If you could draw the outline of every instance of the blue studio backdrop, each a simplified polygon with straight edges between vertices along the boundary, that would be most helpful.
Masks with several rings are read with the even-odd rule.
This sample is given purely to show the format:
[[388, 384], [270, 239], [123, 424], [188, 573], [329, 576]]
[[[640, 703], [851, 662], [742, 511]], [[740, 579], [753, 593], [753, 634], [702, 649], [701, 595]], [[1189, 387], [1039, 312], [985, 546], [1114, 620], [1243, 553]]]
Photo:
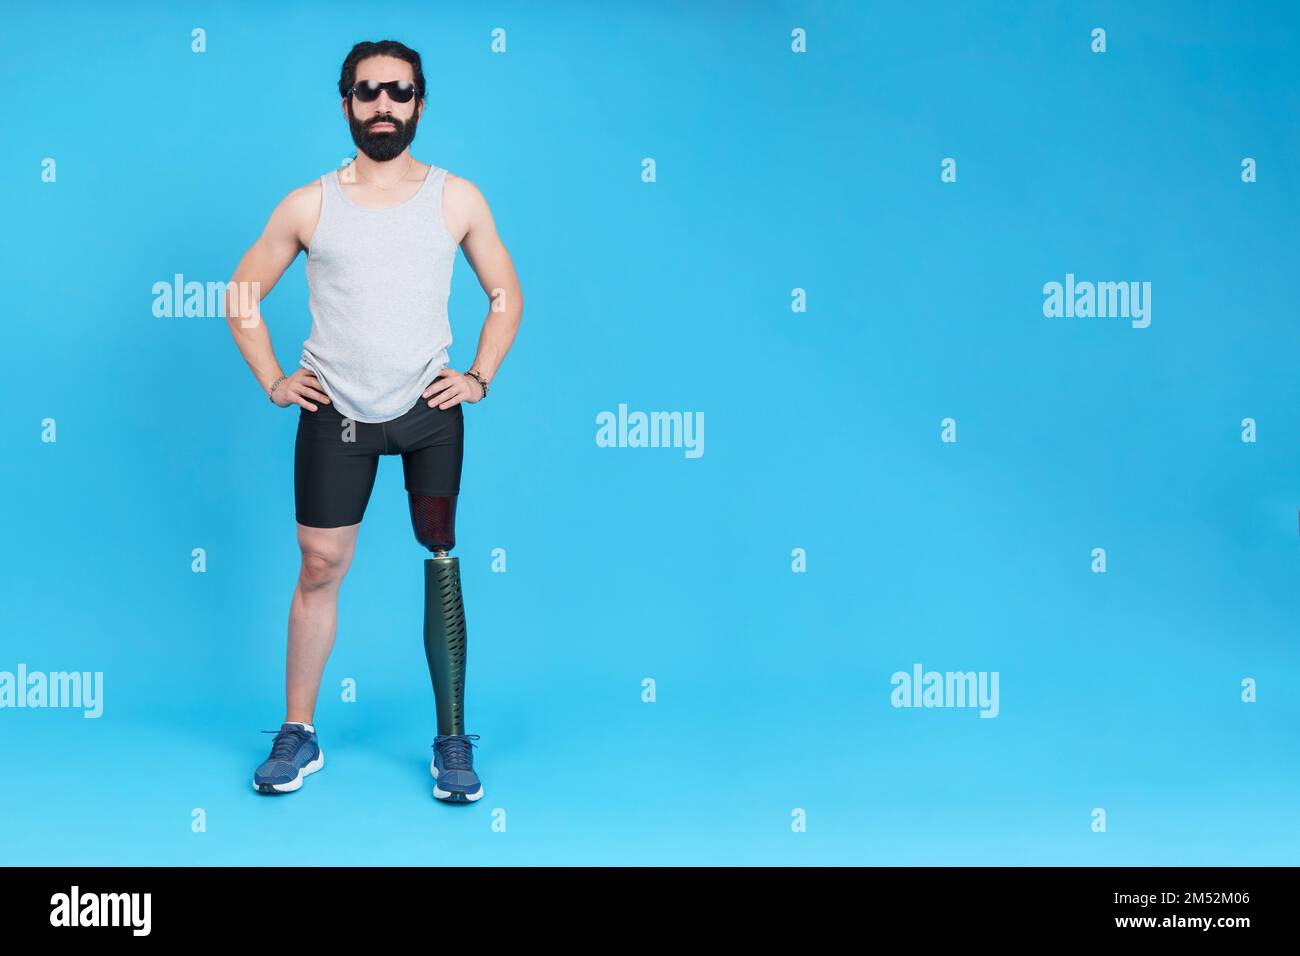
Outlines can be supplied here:
[[[7, 304], [2, 486], [6, 505], [0, 616], [0, 864], [1297, 864], [1300, 707], [1296, 268], [1300, 13], [1294, 3], [953, 3], [390, 4], [318, 3], [7, 3], [0, 55], [4, 100], [2, 275]], [[469, 808], [446, 807], [430, 795], [434, 704], [421, 641], [424, 549], [413, 539], [398, 459], [385, 457], [341, 593], [338, 634], [314, 720], [330, 762], [295, 795], [269, 800], [249, 786], [282, 714], [286, 623], [298, 567], [292, 480], [296, 409], [273, 407], [248, 370], [219, 311], [167, 314], [159, 287], [226, 282], [280, 199], [354, 155], [334, 85], [352, 44], [389, 37], [422, 53], [429, 93], [412, 154], [471, 180], [488, 200], [525, 292], [521, 330], [485, 401], [469, 406], [457, 532], [469, 636], [466, 722], [487, 796]], [[311, 324], [301, 255], [262, 305], [280, 364], [294, 371]], [[452, 367], [468, 368], [488, 302], [461, 254], [451, 288]], [[678, 412], [655, 445], [638, 444], [637, 416]], [[75, 672], [80, 693], [40, 694], [42, 680]]]

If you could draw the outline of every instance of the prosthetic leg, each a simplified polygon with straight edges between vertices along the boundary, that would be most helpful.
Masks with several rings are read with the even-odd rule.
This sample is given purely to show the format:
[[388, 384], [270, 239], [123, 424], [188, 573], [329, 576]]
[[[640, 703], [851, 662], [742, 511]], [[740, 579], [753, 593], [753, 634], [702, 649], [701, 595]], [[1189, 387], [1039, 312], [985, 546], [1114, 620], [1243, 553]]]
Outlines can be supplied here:
[[425, 581], [424, 646], [435, 697], [438, 733], [433, 745], [435, 755], [430, 769], [436, 781], [433, 792], [438, 799], [451, 802], [473, 802], [484, 794], [481, 782], [473, 769], [472, 750], [477, 735], [465, 735], [463, 725], [467, 638], [461, 589], [458, 557], [448, 555], [455, 543], [454, 528], [456, 496], [430, 496], [411, 493], [409, 497], [413, 528], [418, 541], [434, 554], [424, 562]]

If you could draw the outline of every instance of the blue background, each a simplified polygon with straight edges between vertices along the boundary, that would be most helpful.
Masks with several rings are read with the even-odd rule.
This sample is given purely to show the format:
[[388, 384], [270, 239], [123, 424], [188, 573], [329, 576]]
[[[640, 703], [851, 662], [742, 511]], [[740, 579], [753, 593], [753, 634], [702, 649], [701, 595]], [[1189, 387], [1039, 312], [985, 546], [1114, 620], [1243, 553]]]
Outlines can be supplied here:
[[[8, 4], [0, 54], [5, 102], [0, 277], [7, 295], [0, 669], [103, 671], [106, 712], [0, 709], [0, 862], [32, 864], [1298, 864], [1298, 704], [1296, 254], [1300, 12], [1288, 3], [567, 4], [392, 4], [363, 12], [353, 3]], [[285, 627], [298, 566], [291, 466], [297, 412], [269, 405], [220, 318], [154, 318], [154, 282], [227, 280], [280, 198], [353, 154], [333, 85], [352, 43], [389, 36], [422, 52], [430, 94], [412, 153], [472, 180], [488, 199], [525, 291], [524, 322], [487, 401], [469, 407], [458, 538], [470, 639], [467, 721], [486, 798], [460, 809], [431, 798], [432, 695], [421, 643], [422, 567], [395, 457], [384, 460], [341, 597], [339, 631], [315, 720], [328, 763], [297, 795], [262, 799], [248, 783], [282, 717]], [[924, 668], [1000, 672], [1000, 713], [891, 707], [891, 674]], [[1077, 278], [1152, 282], [1152, 321], [1043, 318], [1043, 283]], [[705, 450], [596, 447], [595, 415], [618, 408], [705, 412]], [[310, 324], [301, 256], [263, 306], [280, 364], [292, 371]], [[454, 368], [469, 367], [487, 302], [461, 255], [451, 298]], [[790, 52], [792, 28], [808, 30], [808, 53]], [[1258, 160], [1258, 183], [1240, 181], [1244, 156]], [[957, 183], [939, 181], [943, 157], [957, 159]], [[807, 573], [791, 573], [791, 549], [807, 549]], [[1258, 680], [1258, 703], [1240, 701], [1242, 679]], [[1258, 421], [1258, 443], [1241, 442], [1242, 418]], [[508, 53], [490, 52], [492, 29], [507, 30]], [[945, 417], [958, 421], [958, 443], [939, 441]], [[1095, 26], [1107, 29], [1107, 53], [1089, 51]], [[44, 157], [58, 161], [58, 183], [40, 181]], [[343, 679], [358, 681], [357, 703], [338, 700]], [[45, 417], [58, 421], [57, 444], [39, 440]], [[1091, 832], [1092, 808], [1108, 811], [1107, 833]], [[791, 312], [792, 289], [807, 289], [808, 312]], [[1108, 553], [1106, 574], [1089, 571], [1094, 547]], [[641, 182], [642, 158], [656, 159], [658, 182]], [[207, 573], [191, 572], [191, 549], [206, 549]], [[194, 27], [207, 31], [207, 53], [190, 52]], [[641, 702], [642, 679], [657, 681], [657, 703]]]

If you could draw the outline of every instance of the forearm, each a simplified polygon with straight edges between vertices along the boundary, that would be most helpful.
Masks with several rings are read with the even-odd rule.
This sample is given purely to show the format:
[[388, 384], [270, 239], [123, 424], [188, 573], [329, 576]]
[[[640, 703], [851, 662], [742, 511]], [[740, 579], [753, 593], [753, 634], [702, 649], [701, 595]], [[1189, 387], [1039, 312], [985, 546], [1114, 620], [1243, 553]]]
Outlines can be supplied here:
[[[276, 358], [267, 327], [262, 320], [260, 304], [255, 296], [241, 305], [237, 295], [227, 295], [226, 320], [241, 354], [264, 392], [268, 392], [272, 384], [284, 374]], [[240, 314], [245, 308], [248, 314]]]
[[490, 309], [483, 324], [474, 361], [471, 366], [490, 382], [494, 379], [517, 333], [522, 313], [522, 301], [514, 307], [506, 307], [499, 311]]

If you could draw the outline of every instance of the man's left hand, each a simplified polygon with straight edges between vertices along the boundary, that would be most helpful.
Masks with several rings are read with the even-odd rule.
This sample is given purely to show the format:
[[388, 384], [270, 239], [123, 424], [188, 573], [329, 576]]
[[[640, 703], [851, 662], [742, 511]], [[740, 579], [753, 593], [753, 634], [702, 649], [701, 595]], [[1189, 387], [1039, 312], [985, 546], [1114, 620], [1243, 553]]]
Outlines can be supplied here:
[[450, 368], [444, 368], [439, 372], [438, 376], [422, 394], [430, 407], [449, 408], [461, 402], [476, 403], [484, 397], [480, 384], [471, 376], [464, 375]]

